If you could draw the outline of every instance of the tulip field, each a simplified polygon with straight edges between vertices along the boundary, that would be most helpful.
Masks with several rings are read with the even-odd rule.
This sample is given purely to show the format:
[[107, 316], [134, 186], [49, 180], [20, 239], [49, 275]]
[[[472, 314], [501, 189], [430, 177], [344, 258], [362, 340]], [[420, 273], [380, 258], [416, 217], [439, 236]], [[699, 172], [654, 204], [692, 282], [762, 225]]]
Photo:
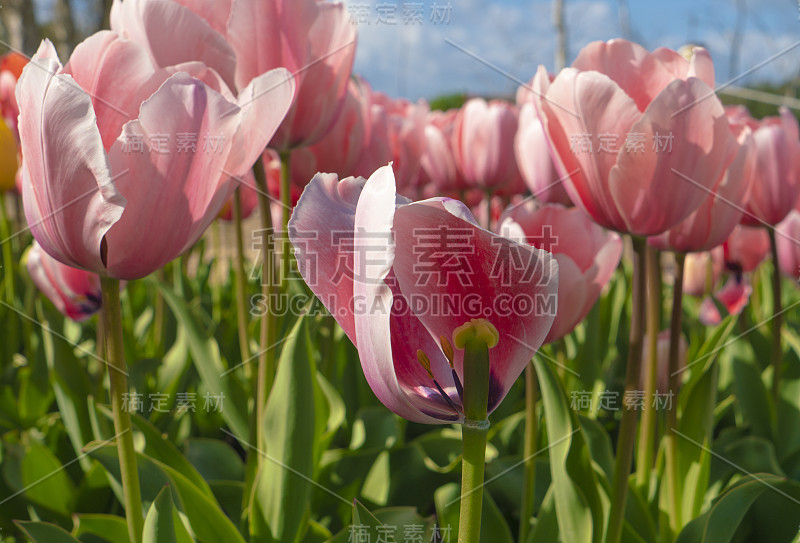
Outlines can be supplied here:
[[784, 105], [757, 116], [751, 104], [723, 101], [710, 47], [650, 48], [623, 38], [589, 42], [562, 69], [520, 74], [515, 95], [413, 101], [381, 92], [353, 70], [359, 30], [346, 4], [322, 0], [113, 0], [105, 27], [67, 52], [46, 38], [35, 51], [11, 50], [0, 61], [0, 542], [69, 543], [622, 543], [800, 543], [800, 131], [797, 112]]

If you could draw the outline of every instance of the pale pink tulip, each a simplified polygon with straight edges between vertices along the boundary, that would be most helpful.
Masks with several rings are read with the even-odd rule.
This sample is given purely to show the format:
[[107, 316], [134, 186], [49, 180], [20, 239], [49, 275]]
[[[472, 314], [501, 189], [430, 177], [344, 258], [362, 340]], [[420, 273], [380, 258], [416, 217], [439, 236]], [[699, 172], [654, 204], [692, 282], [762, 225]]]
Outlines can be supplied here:
[[35, 240], [23, 258], [28, 273], [36, 286], [54, 305], [64, 316], [76, 321], [83, 321], [101, 309], [101, 294], [100, 280], [98, 274], [67, 266], [56, 260], [44, 251]]
[[[239, 102], [228, 93], [222, 94], [176, 67], [154, 70], [146, 58], [134, 51], [135, 44], [105, 32], [91, 37], [77, 48], [68, 68], [62, 68], [51, 42], [45, 41], [23, 73], [16, 91], [20, 109], [20, 136], [24, 152], [23, 195], [25, 213], [33, 234], [44, 250], [65, 264], [122, 279], [134, 279], [148, 275], [192, 246], [219, 212], [235, 185], [231, 177], [241, 177], [252, 166], [291, 104], [294, 89], [284, 69], [259, 76], [239, 96]], [[197, 145], [180, 145], [180, 134], [194, 135]], [[123, 126], [113, 115], [124, 116], [134, 111], [137, 115]], [[203, 146], [204, 137], [216, 140], [214, 148]], [[154, 77], [162, 81], [149, 95]], [[203, 67], [193, 62], [189, 67], [196, 73]], [[254, 102], [253, 98], [265, 89], [272, 89]], [[90, 66], [77, 60], [94, 59]], [[113, 111], [100, 116], [107, 107]]]
[[425, 192], [429, 192], [428, 196], [441, 195], [454, 195], [467, 188], [455, 159], [455, 151], [453, 147], [453, 131], [458, 110], [450, 110], [446, 112], [431, 111], [428, 116], [427, 123], [424, 130], [425, 138], [425, 150], [420, 160], [420, 184]]
[[[435, 424], [464, 421], [460, 384], [463, 380], [463, 351], [454, 351], [449, 343], [455, 329], [475, 318], [485, 318], [499, 331], [499, 343], [490, 352], [489, 413], [498, 405], [541, 344], [553, 322], [553, 310], [536, 303], [522, 310], [521, 299], [553, 302], [557, 291], [557, 263], [546, 253], [479, 228], [463, 203], [442, 197], [412, 203], [397, 194], [391, 167], [382, 167], [367, 180], [350, 178], [339, 181], [335, 175], [320, 174], [307, 186], [289, 223], [289, 236], [295, 247], [300, 273], [358, 348], [364, 375], [378, 398], [392, 411], [412, 421]], [[418, 350], [430, 360], [428, 369], [419, 362]]]
[[724, 256], [724, 251], [722, 246], [718, 246], [710, 251], [690, 253], [685, 256], [683, 284], [683, 292], [689, 295], [699, 297], [710, 293], [708, 287], [712, 288], [716, 285], [725, 267]]
[[734, 160], [725, 171], [717, 184], [707, 196], [704, 202], [688, 217], [676, 226], [661, 235], [649, 238], [648, 242], [659, 249], [677, 251], [685, 253], [709, 250], [720, 245], [726, 241], [733, 230], [743, 217], [756, 173], [755, 148], [750, 128], [740, 123], [733, 123], [731, 128], [737, 139], [733, 144], [736, 148]]
[[582, 49], [572, 66], [561, 71], [552, 82], [542, 66], [535, 77], [533, 99], [549, 140], [553, 159], [570, 198], [601, 225], [618, 231], [643, 236], [657, 235], [677, 225], [701, 205], [732, 159], [730, 141], [732, 137], [723, 107], [714, 94], [714, 71], [710, 56], [703, 48], [694, 48], [690, 62], [674, 51], [662, 48], [649, 52], [637, 44], [618, 39], [607, 42], [594, 42]]
[[500, 100], [486, 101], [480, 98], [472, 98], [464, 104], [456, 117], [453, 135], [453, 145], [456, 162], [467, 185], [476, 188], [492, 192], [512, 182], [519, 174], [514, 153], [514, 143], [518, 122], [518, 114], [516, 106]]
[[753, 137], [756, 154], [756, 160], [752, 190], [747, 202], [747, 212], [742, 219], [742, 223], [748, 225], [778, 224], [794, 206], [800, 196], [800, 142], [797, 118], [786, 108], [782, 107], [778, 117], [766, 117], [759, 121], [751, 117], [745, 106], [738, 106], [726, 110], [731, 119], [748, 124], [753, 131]]
[[569, 333], [586, 317], [616, 269], [622, 254], [623, 244], [619, 235], [604, 229], [593, 222], [578, 208], [567, 208], [559, 204], [541, 205], [531, 199], [522, 204], [513, 206], [505, 212], [498, 225], [498, 230], [505, 236], [552, 253], [559, 265], [558, 309], [554, 324], [546, 338], [545, 343], [556, 341]]
[[776, 240], [778, 252], [779, 263], [781, 269], [785, 274], [800, 281], [800, 211], [792, 210], [787, 216], [776, 228]]
[[533, 104], [527, 103], [520, 106], [519, 124], [514, 145], [516, 159], [521, 175], [532, 195], [542, 203], [557, 203], [565, 205], [572, 205], [550, 155], [549, 146], [543, 127]]

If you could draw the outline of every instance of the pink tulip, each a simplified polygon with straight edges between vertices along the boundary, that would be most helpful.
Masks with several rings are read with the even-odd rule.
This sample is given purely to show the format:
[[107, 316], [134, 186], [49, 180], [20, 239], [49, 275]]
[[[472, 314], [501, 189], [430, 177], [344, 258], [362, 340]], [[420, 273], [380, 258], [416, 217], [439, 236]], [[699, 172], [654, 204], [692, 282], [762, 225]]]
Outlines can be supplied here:
[[649, 238], [648, 242], [659, 249], [677, 251], [685, 253], [709, 250], [725, 242], [744, 215], [744, 209], [747, 204], [755, 174], [755, 149], [750, 128], [741, 123], [733, 123], [730, 127], [738, 139], [733, 143], [736, 149], [734, 159], [705, 200], [692, 214], [676, 226], [659, 236]]
[[364, 138], [363, 147], [352, 173], [353, 176], [367, 177], [377, 169], [391, 161], [394, 156], [390, 134], [390, 115], [382, 103], [383, 98], [379, 93], [375, 93], [367, 81], [362, 78], [356, 77], [360, 94], [360, 100], [363, 106], [363, 122]]
[[457, 328], [475, 318], [487, 319], [499, 333], [499, 343], [490, 352], [489, 413], [497, 406], [541, 344], [553, 322], [555, 307], [523, 306], [523, 299], [553, 302], [557, 291], [557, 263], [546, 253], [479, 228], [465, 206], [456, 200], [437, 198], [412, 203], [397, 194], [391, 167], [382, 167], [367, 180], [348, 178], [339, 182], [334, 174], [318, 174], [306, 188], [288, 226], [303, 278], [339, 323], [358, 349], [366, 379], [379, 399], [392, 411], [412, 421], [435, 424], [464, 421], [460, 384], [463, 380], [463, 351], [453, 350], [450, 339]]
[[38, 288], [55, 306], [64, 316], [76, 321], [83, 321], [101, 309], [101, 294], [99, 275], [67, 266], [54, 259], [42, 249], [35, 240], [24, 258], [27, 270], [31, 278]]
[[241, 88], [263, 72], [279, 67], [286, 67], [294, 74], [298, 90], [294, 104], [270, 144], [273, 149], [284, 150], [317, 142], [330, 131], [337, 119], [343, 106], [356, 51], [356, 26], [352, 24], [343, 4], [312, 0], [268, 0], [257, 2], [250, 0], [233, 0], [227, 27], [227, 38], [236, 54], [236, 85]]
[[270, 143], [273, 148], [283, 150], [314, 143], [323, 137], [332, 127], [341, 111], [355, 55], [356, 35], [355, 26], [350, 24], [343, 4], [312, 0], [124, 0], [115, 0], [111, 20], [112, 29], [146, 47], [155, 64], [162, 67], [198, 60], [216, 71], [229, 88], [240, 91], [261, 74], [282, 66], [292, 72], [298, 90], [294, 103]]
[[555, 321], [546, 338], [545, 343], [556, 341], [569, 333], [585, 318], [616, 269], [622, 254], [623, 244], [619, 235], [605, 230], [590, 220], [583, 212], [576, 208], [567, 208], [559, 204], [540, 205], [531, 199], [521, 204], [510, 207], [499, 221], [498, 230], [505, 236], [552, 253], [559, 265], [558, 309]]
[[792, 210], [787, 216], [776, 228], [776, 240], [778, 252], [778, 256], [781, 270], [787, 275], [800, 281], [800, 211]]
[[[428, 104], [423, 100], [413, 103], [404, 99], [394, 99], [380, 92], [374, 92], [371, 97], [373, 104], [382, 107], [386, 117], [386, 126], [388, 130], [388, 140], [391, 151], [391, 161], [399, 192], [404, 195], [410, 197], [414, 196], [420, 192], [419, 180], [420, 162], [425, 150], [425, 132], [426, 121], [429, 110]], [[385, 137], [378, 133], [377, 138]]]
[[759, 121], [752, 118], [744, 105], [727, 109], [728, 117], [741, 123], [748, 124], [753, 131], [753, 138], [756, 151], [756, 161], [752, 191], [747, 201], [747, 212], [742, 219], [742, 223], [750, 226], [762, 224], [776, 225], [788, 214], [800, 197], [800, 144], [798, 122], [792, 113], [785, 107], [780, 108], [780, 115], [776, 117], [766, 117]]
[[551, 157], [544, 129], [533, 104], [528, 103], [521, 105], [519, 123], [514, 146], [517, 163], [523, 179], [533, 196], [542, 203], [559, 203], [565, 205], [573, 205], [565, 189]]
[[[154, 69], [145, 56], [137, 53], [134, 42], [118, 39], [111, 32], [100, 32], [77, 47], [69, 65], [63, 69], [50, 42], [44, 42], [21, 77], [16, 93], [20, 108], [20, 135], [24, 152], [23, 195], [25, 213], [32, 232], [43, 249], [63, 263], [120, 279], [134, 279], [148, 275], [192, 246], [221, 209], [236, 184], [230, 178], [242, 176], [253, 165], [290, 105], [294, 89], [284, 69], [261, 75], [239, 94], [239, 102], [228, 93], [223, 94], [178, 69]], [[134, 111], [133, 120], [122, 125], [116, 117]], [[197, 138], [194, 146], [179, 143], [187, 135]], [[194, 72], [203, 71], [196, 63], [189, 66]], [[161, 81], [150, 95], [154, 78]], [[204, 138], [216, 143], [204, 148]]]
[[432, 195], [438, 194], [455, 195], [467, 187], [456, 162], [453, 144], [453, 133], [458, 110], [450, 110], [446, 112], [436, 111], [430, 111], [424, 130], [425, 140], [425, 150], [420, 160], [420, 185]]
[[510, 183], [519, 175], [514, 150], [514, 143], [518, 122], [518, 113], [515, 106], [500, 100], [486, 101], [480, 98], [474, 98], [467, 101], [457, 115], [453, 134], [455, 159], [467, 185], [487, 191], [494, 191]]
[[726, 266], [737, 273], [754, 271], [771, 251], [768, 233], [763, 227], [750, 227], [739, 225], [732, 232], [727, 241], [723, 245], [724, 249]]
[[570, 198], [603, 227], [642, 236], [657, 235], [677, 225], [701, 205], [732, 159], [729, 140], [733, 139], [722, 105], [714, 94], [714, 69], [706, 49], [694, 48], [690, 62], [674, 51], [662, 47], [651, 53], [636, 44], [621, 39], [607, 42], [594, 42], [582, 49], [572, 66], [561, 71], [552, 82], [542, 66], [534, 79], [534, 102], [548, 137], [554, 162]]
[[[752, 292], [752, 288], [744, 278], [740, 277], [731, 277], [726, 284], [712, 296], [723, 305], [729, 314], [734, 315], [738, 315], [749, 302], [749, 298]], [[700, 322], [706, 326], [716, 326], [721, 322], [722, 317], [718, 309], [714, 303], [710, 298], [706, 298], [701, 304], [699, 315]]]
[[719, 246], [709, 251], [686, 254], [684, 266], [683, 292], [689, 295], [698, 297], [703, 296], [708, 293], [708, 287], [713, 288], [717, 283], [725, 267], [723, 246]]

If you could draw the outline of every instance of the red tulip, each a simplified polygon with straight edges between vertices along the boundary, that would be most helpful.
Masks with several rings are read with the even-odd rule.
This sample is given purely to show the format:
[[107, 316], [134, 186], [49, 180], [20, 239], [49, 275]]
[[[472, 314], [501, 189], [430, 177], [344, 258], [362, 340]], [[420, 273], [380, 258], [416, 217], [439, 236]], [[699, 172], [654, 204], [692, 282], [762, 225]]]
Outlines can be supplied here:
[[531, 199], [522, 204], [513, 206], [506, 211], [499, 223], [498, 230], [505, 236], [552, 253], [559, 265], [558, 309], [555, 321], [546, 338], [545, 343], [553, 342], [568, 334], [586, 317], [616, 269], [622, 254], [623, 244], [619, 235], [605, 230], [590, 220], [583, 212], [576, 208], [567, 208], [559, 204], [540, 205]]
[[787, 216], [776, 228], [776, 239], [780, 269], [787, 275], [796, 279], [800, 280], [800, 211], [792, 210]]
[[514, 143], [518, 122], [518, 113], [515, 106], [504, 101], [494, 100], [488, 103], [480, 98], [474, 98], [467, 101], [457, 115], [453, 134], [454, 142], [453, 146], [456, 162], [467, 185], [487, 191], [494, 191], [512, 182], [519, 174], [514, 153]]
[[514, 146], [517, 163], [523, 179], [534, 197], [542, 203], [559, 203], [565, 205], [573, 205], [565, 189], [551, 157], [547, 140], [544, 129], [533, 104], [528, 103], [521, 105], [519, 119], [519, 123]]
[[[437, 198], [412, 203], [397, 194], [391, 167], [382, 167], [367, 180], [350, 178], [338, 182], [336, 175], [318, 174], [306, 188], [288, 226], [302, 276], [339, 323], [358, 349], [365, 376], [377, 397], [392, 411], [412, 421], [427, 423], [463, 422], [460, 384], [463, 380], [463, 351], [453, 349], [450, 339], [459, 327], [475, 318], [486, 319], [496, 331], [497, 346], [490, 350], [489, 413], [497, 406], [541, 344], [553, 322], [553, 307], [544, 308], [533, 300], [553, 302], [557, 291], [557, 264], [547, 253], [480, 229], [465, 206], [456, 200]], [[535, 303], [523, 308], [522, 299]]]
[[755, 175], [755, 149], [750, 128], [740, 123], [735, 123], [730, 126], [737, 139], [734, 143], [735, 153], [733, 161], [725, 171], [716, 185], [697, 210], [676, 226], [661, 235], [649, 238], [648, 242], [659, 249], [679, 251], [685, 253], [709, 250], [724, 243], [743, 216]]
[[[117, 39], [111, 32], [102, 32], [80, 44], [67, 67], [62, 68], [51, 43], [45, 41], [24, 72], [16, 91], [20, 107], [20, 136], [24, 152], [23, 197], [26, 218], [43, 249], [63, 263], [120, 279], [133, 279], [148, 275], [192, 246], [216, 216], [236, 184], [230, 179], [245, 174], [256, 160], [292, 102], [293, 87], [284, 70], [272, 71], [258, 78], [235, 100], [229, 93], [223, 94], [176, 68], [155, 70], [137, 50], [135, 43]], [[132, 111], [137, 115], [122, 126], [117, 118]], [[186, 145], [186, 135], [196, 137], [195, 145]], [[155, 91], [149, 94], [154, 78], [161, 80]], [[213, 146], [204, 145], [204, 140], [216, 140]], [[271, 90], [254, 101], [266, 88]]]
[[43, 250], [39, 244], [34, 242], [23, 258], [30, 277], [39, 289], [55, 306], [64, 316], [76, 321], [83, 321], [100, 310], [102, 296], [99, 276], [94, 273], [66, 266], [53, 258]]
[[[749, 298], [752, 292], [752, 288], [744, 278], [740, 277], [730, 277], [725, 286], [724, 286], [712, 296], [726, 308], [727, 312], [732, 315], [738, 315], [749, 302]], [[718, 309], [714, 303], [710, 298], [706, 298], [701, 304], [699, 315], [700, 322], [707, 326], [716, 326], [721, 322], [722, 317]]]
[[572, 66], [561, 71], [552, 82], [542, 66], [534, 79], [534, 100], [549, 140], [554, 161], [570, 198], [601, 225], [618, 231], [643, 236], [657, 235], [677, 225], [702, 204], [730, 161], [728, 141], [732, 138], [723, 107], [713, 93], [714, 82], [713, 65], [707, 52], [701, 48], [694, 48], [692, 59], [688, 61], [675, 51], [661, 48], [651, 53], [638, 45], [624, 40], [591, 43], [581, 51]]
[[756, 158], [753, 187], [747, 202], [747, 213], [742, 219], [743, 224], [752, 225], [763, 224], [776, 225], [788, 214], [800, 197], [800, 139], [798, 139], [798, 121], [786, 107], [780, 108], [780, 115], [776, 117], [766, 117], [759, 121], [752, 118], [744, 105], [728, 108], [727, 113], [731, 119], [748, 125], [752, 129]]
[[727, 241], [723, 244], [726, 266], [736, 272], [750, 272], [756, 269], [771, 251], [768, 233], [763, 227], [750, 227], [739, 225], [732, 232]]

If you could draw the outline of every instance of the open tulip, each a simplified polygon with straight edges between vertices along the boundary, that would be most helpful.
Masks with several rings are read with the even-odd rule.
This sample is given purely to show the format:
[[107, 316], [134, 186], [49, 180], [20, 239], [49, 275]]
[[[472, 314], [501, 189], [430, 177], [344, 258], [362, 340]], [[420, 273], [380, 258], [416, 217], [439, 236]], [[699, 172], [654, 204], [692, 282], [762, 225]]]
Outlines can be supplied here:
[[562, 70], [552, 82], [542, 66], [535, 77], [533, 99], [549, 140], [554, 161], [570, 198], [601, 225], [618, 231], [641, 236], [657, 235], [677, 225], [702, 204], [732, 158], [729, 154], [731, 134], [723, 107], [714, 94], [714, 70], [709, 54], [703, 48], [695, 48], [689, 62], [677, 52], [664, 48], [649, 52], [635, 43], [619, 39], [606, 42], [594, 42], [583, 48], [571, 67]]
[[[120, 39], [112, 32], [100, 32], [79, 45], [67, 67], [62, 68], [51, 42], [45, 41], [23, 73], [16, 91], [20, 109], [20, 137], [24, 153], [23, 196], [26, 218], [43, 249], [63, 263], [119, 279], [134, 279], [148, 275], [192, 246], [215, 217], [236, 185], [231, 178], [241, 176], [251, 167], [287, 111], [293, 95], [293, 86], [284, 69], [259, 76], [236, 100], [221, 85], [219, 92], [191, 74], [201, 72], [213, 83], [217, 78], [197, 62], [167, 69], [155, 68], [134, 42]], [[187, 134], [196, 138], [195, 145], [181, 145], [180, 137]], [[214, 139], [216, 145], [204, 148], [204, 139]]]
[[[556, 302], [558, 265], [547, 253], [481, 229], [462, 202], [441, 197], [412, 203], [397, 194], [391, 166], [378, 169], [368, 180], [350, 178], [339, 181], [334, 174], [318, 174], [306, 188], [289, 223], [289, 233], [303, 278], [339, 323], [358, 349], [365, 376], [376, 395], [390, 410], [411, 421], [434, 424], [465, 421], [461, 384], [464, 378], [464, 352], [450, 342], [456, 329], [476, 318], [486, 319], [497, 332], [496, 345], [490, 351], [488, 411], [495, 409], [543, 341], [553, 322], [555, 308], [546, 304]], [[523, 299], [533, 303], [520, 310]]]
[[787, 108], [781, 107], [779, 116], [765, 117], [759, 121], [751, 117], [745, 106], [737, 106], [726, 109], [732, 121], [746, 124], [752, 129], [756, 160], [752, 190], [747, 202], [747, 212], [742, 219], [742, 223], [750, 226], [762, 224], [776, 225], [788, 214], [800, 197], [800, 145], [798, 121]]
[[100, 279], [97, 274], [68, 266], [56, 260], [43, 250], [35, 240], [23, 258], [27, 271], [34, 283], [47, 297], [62, 314], [75, 321], [83, 321], [101, 309], [101, 294]]
[[723, 245], [726, 267], [736, 273], [749, 272], [754, 271], [770, 252], [770, 243], [767, 231], [761, 227], [752, 227], [737, 225]]
[[524, 203], [510, 207], [500, 220], [498, 230], [505, 236], [552, 253], [559, 265], [558, 309], [555, 321], [546, 338], [545, 343], [556, 341], [570, 332], [585, 318], [616, 269], [622, 254], [623, 245], [620, 236], [599, 226], [577, 208], [567, 208], [559, 204], [541, 205], [531, 200]]

